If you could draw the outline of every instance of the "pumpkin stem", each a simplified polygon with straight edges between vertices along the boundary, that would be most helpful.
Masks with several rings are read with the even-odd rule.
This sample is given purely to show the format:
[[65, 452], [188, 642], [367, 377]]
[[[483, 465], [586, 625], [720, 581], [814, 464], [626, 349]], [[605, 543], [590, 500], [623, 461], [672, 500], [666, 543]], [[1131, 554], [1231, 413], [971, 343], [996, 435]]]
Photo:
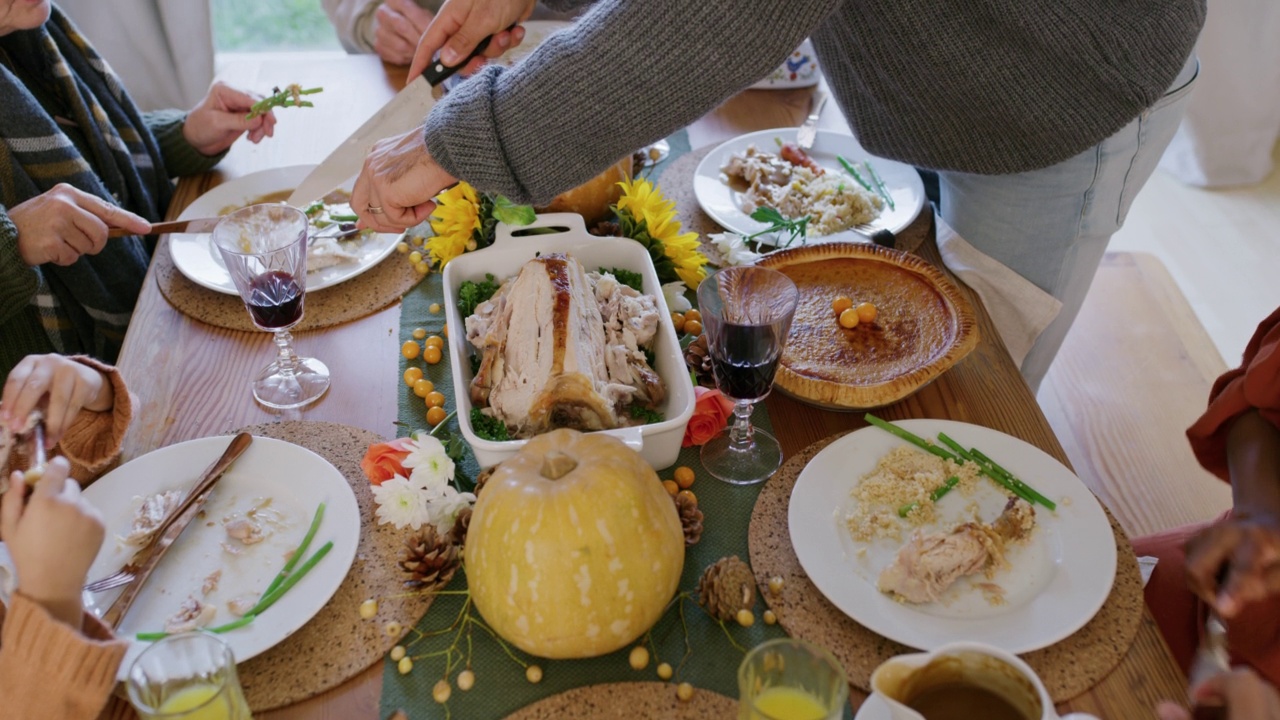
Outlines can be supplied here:
[[544, 461], [541, 471], [541, 475], [548, 479], [557, 480], [575, 469], [578, 464], [576, 460], [563, 452], [552, 450], [546, 453], [544, 457]]

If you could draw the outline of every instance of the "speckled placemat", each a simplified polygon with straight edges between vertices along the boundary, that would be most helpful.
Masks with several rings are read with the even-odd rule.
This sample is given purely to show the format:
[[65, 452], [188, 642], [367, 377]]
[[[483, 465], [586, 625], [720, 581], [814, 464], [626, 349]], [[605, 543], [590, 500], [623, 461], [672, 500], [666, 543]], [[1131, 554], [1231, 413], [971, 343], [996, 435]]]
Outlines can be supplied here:
[[[280, 644], [238, 666], [238, 674], [251, 710], [256, 713], [299, 702], [343, 683], [379, 661], [423, 616], [433, 600], [427, 595], [406, 592], [403, 586], [404, 574], [395, 564], [406, 533], [376, 522], [371, 490], [359, 464], [370, 444], [385, 440], [374, 432], [335, 423], [304, 421], [290, 421], [248, 426], [237, 431], [286, 441], [313, 451], [333, 464], [353, 487], [358, 503], [362, 525], [357, 553], [349, 572], [332, 599], [304, 626]], [[368, 598], [378, 598], [378, 613], [371, 621], [360, 618], [359, 607]], [[384, 631], [385, 624], [396, 621], [404, 628], [400, 635], [388, 636]]]
[[[916, 651], [882, 637], [860, 625], [831, 604], [804, 574], [790, 542], [787, 517], [790, 494], [804, 466], [821, 450], [840, 437], [836, 436], [815, 443], [786, 461], [762, 489], [747, 532], [751, 563], [764, 597], [789, 635], [821, 643], [840, 659], [853, 685], [869, 691], [870, 674], [883, 662], [894, 656]], [[1117, 545], [1117, 575], [1110, 595], [1097, 615], [1076, 633], [1055, 645], [1020, 656], [1037, 672], [1055, 702], [1066, 701], [1089, 689], [1110, 673], [1128, 652], [1139, 628], [1144, 602], [1142, 584], [1135, 556], [1123, 531], [1108, 510]], [[764, 590], [768, 577], [783, 576], [785, 588], [777, 597]]]
[[679, 701], [674, 684], [658, 682], [626, 682], [594, 685], [573, 689], [538, 701], [508, 716], [507, 720], [613, 720], [641, 718], [662, 718], [666, 720], [732, 720], [737, 717], [738, 704], [736, 700], [712, 691], [699, 688], [688, 701]]
[[[364, 317], [380, 310], [397, 301], [423, 279], [401, 253], [393, 252], [380, 263], [357, 276], [337, 285], [307, 293], [303, 319], [292, 332], [302, 332], [328, 327]], [[189, 317], [214, 326], [240, 331], [256, 331], [240, 296], [216, 292], [192, 282], [173, 263], [165, 236], [154, 254], [155, 277], [161, 292], [173, 307]]]
[[[664, 195], [676, 202], [677, 215], [684, 231], [697, 231], [703, 244], [702, 251], [715, 263], [720, 256], [718, 251], [710, 244], [709, 235], [726, 231], [701, 209], [695, 194], [693, 181], [696, 169], [701, 162], [717, 145], [713, 145], [693, 150], [655, 168], [655, 179]], [[933, 223], [933, 212], [927, 206], [912, 223], [897, 234], [896, 248], [912, 252], [930, 235]]]

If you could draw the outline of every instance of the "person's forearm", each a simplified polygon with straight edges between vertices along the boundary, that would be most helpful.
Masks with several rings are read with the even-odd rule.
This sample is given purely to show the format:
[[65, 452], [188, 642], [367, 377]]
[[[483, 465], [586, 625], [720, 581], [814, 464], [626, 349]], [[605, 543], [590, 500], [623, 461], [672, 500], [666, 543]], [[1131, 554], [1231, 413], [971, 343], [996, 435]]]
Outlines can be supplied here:
[[35, 269], [29, 266], [23, 261], [18, 248], [18, 230], [10, 219], [5, 207], [0, 204], [0, 323], [6, 322], [12, 317], [27, 308], [38, 287], [38, 279]]
[[1227, 440], [1227, 450], [1235, 510], [1238, 515], [1265, 517], [1280, 523], [1280, 428], [1263, 418], [1257, 410], [1251, 410], [1238, 418], [1232, 423]]

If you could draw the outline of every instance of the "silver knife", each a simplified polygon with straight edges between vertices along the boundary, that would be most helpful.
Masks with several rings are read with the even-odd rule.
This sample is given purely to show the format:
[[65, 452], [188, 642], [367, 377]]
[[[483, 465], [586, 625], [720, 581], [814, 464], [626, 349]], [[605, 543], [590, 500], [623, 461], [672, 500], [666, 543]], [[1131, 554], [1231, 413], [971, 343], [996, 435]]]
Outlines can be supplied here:
[[493, 36], [488, 36], [480, 42], [470, 56], [455, 66], [446, 66], [438, 60], [432, 62], [421, 75], [409, 82], [397, 95], [345, 140], [307, 175], [287, 199], [286, 203], [295, 207], [301, 207], [323, 196], [358, 174], [371, 147], [378, 141], [407, 131], [421, 124], [436, 102], [431, 89], [453, 75], [473, 58], [483, 53]]
[[[157, 223], [153, 223], [150, 234], [155, 235], [177, 233], [187, 233], [191, 234], [212, 233], [221, 218], [213, 217]], [[132, 232], [118, 228], [109, 228], [108, 237], [113, 238], [137, 234]]]

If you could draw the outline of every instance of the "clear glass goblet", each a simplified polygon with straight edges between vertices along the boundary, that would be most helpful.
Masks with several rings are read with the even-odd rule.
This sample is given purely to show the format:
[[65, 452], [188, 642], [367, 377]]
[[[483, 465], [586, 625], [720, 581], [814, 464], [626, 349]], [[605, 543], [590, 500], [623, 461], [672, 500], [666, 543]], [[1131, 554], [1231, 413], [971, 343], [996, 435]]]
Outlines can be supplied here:
[[130, 702], [143, 720], [252, 720], [237, 674], [234, 657], [229, 647], [215, 635], [203, 632], [192, 632], [167, 637], [155, 643], [140, 654], [130, 667], [126, 680], [127, 691]]
[[294, 350], [289, 330], [303, 318], [306, 271], [307, 218], [300, 210], [281, 204], [260, 204], [246, 207], [225, 216], [214, 229], [213, 240], [255, 325], [261, 329], [274, 332], [278, 357], [250, 382], [254, 396], [264, 406], [279, 409], [299, 408], [313, 402], [329, 389], [330, 376], [327, 366], [313, 358], [300, 358]]
[[720, 391], [735, 402], [734, 417], [730, 425], [703, 446], [700, 457], [704, 466], [717, 479], [734, 484], [754, 484], [767, 479], [781, 464], [782, 452], [778, 441], [771, 435], [752, 426], [750, 419], [753, 405], [766, 397], [770, 391], [800, 294], [794, 283], [782, 273], [765, 268], [747, 266], [725, 268], [703, 281], [698, 288], [699, 307], [716, 384]]

